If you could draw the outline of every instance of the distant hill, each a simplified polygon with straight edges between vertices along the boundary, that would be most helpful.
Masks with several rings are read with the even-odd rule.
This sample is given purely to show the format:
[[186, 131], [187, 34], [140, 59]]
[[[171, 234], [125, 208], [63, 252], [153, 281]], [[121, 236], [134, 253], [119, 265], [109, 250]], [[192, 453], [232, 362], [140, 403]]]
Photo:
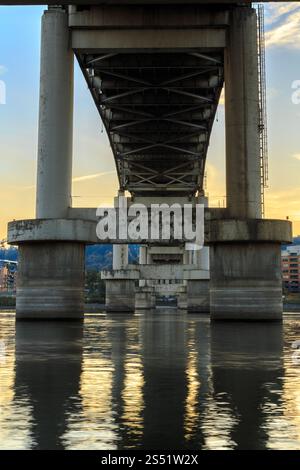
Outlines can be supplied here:
[[8, 247], [10, 248], [0, 248], [0, 260], [5, 259], [13, 261], [17, 261], [18, 257], [18, 252], [17, 248], [13, 247]]
[[[86, 270], [91, 270], [112, 269], [112, 245], [91, 245], [86, 247]], [[7, 260], [16, 261], [18, 258], [18, 252], [17, 248], [13, 247], [7, 248], [0, 248], [0, 260], [7, 259]], [[138, 263], [138, 245], [129, 245], [129, 263]]]
[[299, 235], [295, 237], [293, 237], [293, 242], [290, 244], [286, 244], [282, 245], [282, 250], [285, 250], [287, 246], [296, 245], [300, 245], [300, 235]]
[[[91, 270], [112, 269], [112, 245], [92, 245], [86, 247], [86, 269]], [[138, 249], [139, 249], [138, 245], [129, 245], [129, 263], [138, 263]]]

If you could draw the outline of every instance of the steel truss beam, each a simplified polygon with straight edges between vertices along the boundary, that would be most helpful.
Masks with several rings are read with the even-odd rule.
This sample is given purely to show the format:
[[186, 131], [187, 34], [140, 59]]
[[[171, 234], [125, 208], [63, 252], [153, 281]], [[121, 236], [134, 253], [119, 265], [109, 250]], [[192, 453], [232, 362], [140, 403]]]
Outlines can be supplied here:
[[201, 188], [208, 144], [214, 117], [223, 83], [223, 51], [204, 53], [203, 50], [183, 53], [124, 53], [108, 52], [95, 54], [80, 52], [77, 56], [108, 134], [116, 162], [121, 187], [137, 194], [155, 191], [181, 192], [185, 195], [193, 194]]

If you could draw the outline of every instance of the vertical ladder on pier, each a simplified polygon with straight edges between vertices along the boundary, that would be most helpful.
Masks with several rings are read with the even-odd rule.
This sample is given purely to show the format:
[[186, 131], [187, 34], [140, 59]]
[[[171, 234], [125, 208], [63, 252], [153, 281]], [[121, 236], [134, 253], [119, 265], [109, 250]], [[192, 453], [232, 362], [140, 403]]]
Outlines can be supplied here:
[[266, 81], [265, 58], [264, 10], [264, 6], [261, 4], [257, 4], [256, 7], [257, 12], [258, 50], [258, 74], [259, 96], [259, 129], [260, 151], [261, 186], [261, 192], [262, 214], [263, 218], [265, 215], [265, 190], [268, 186], [268, 149], [267, 126], [266, 92]]

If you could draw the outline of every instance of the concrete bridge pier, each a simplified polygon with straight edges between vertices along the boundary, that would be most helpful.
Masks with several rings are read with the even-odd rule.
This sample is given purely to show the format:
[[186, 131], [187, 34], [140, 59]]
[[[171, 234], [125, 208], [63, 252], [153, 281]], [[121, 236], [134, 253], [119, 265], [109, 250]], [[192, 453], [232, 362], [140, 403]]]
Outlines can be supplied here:
[[[128, 244], [113, 244], [113, 267], [111, 279], [106, 279], [105, 283], [106, 291], [106, 297], [105, 308], [107, 312], [118, 312], [123, 313], [134, 312], [135, 308], [135, 281], [130, 278], [130, 273], [128, 269]], [[121, 205], [125, 203], [124, 195], [124, 191], [118, 190], [118, 196], [114, 199], [114, 208], [121, 208]]]
[[[207, 279], [191, 279], [187, 281], [187, 311], [193, 313], [210, 313], [210, 292], [209, 287], [210, 283], [209, 260], [209, 246], [203, 246], [200, 250], [196, 249], [197, 247], [193, 245], [189, 247], [193, 249], [188, 252], [190, 253], [189, 264], [192, 265], [196, 269], [208, 272], [207, 273]], [[208, 198], [202, 195], [199, 199], [198, 203], [203, 204], [207, 209], [208, 205]]]
[[[139, 285], [136, 291], [135, 298], [135, 310], [143, 310], [154, 309], [156, 305], [156, 298], [154, 288], [149, 280], [143, 279], [139, 281]], [[141, 245], [139, 249], [139, 265], [146, 265], [148, 256], [148, 249], [147, 245]]]
[[[59, 219], [66, 218], [71, 201], [72, 166], [73, 95], [73, 53], [69, 46], [70, 44], [67, 14], [59, 7], [50, 9], [44, 13], [42, 20], [39, 127], [36, 208], [36, 218], [41, 219]], [[17, 319], [78, 319], [83, 316], [84, 306], [83, 300], [84, 278], [84, 243], [75, 241], [58, 241], [54, 235], [53, 240], [46, 241], [22, 242], [19, 246], [19, 264], [16, 311]]]
[[135, 308], [135, 281], [129, 277], [129, 272], [127, 276], [126, 274], [128, 271], [128, 245], [115, 244], [113, 247], [113, 278], [105, 280], [106, 294], [106, 303], [105, 308], [107, 312], [118, 312], [123, 313], [134, 312]]
[[282, 315], [282, 284], [280, 266], [280, 243], [291, 238], [290, 225], [286, 222], [263, 220], [261, 210], [261, 167], [259, 145], [259, 111], [257, 33], [256, 14], [254, 9], [241, 7], [232, 9], [225, 53], [225, 109], [226, 141], [227, 219], [211, 221], [210, 232], [211, 243], [210, 254], [211, 278], [211, 320], [280, 320]]
[[195, 268], [207, 271], [207, 279], [193, 279], [187, 281], [187, 306], [188, 312], [195, 313], [210, 313], [210, 296], [209, 263], [209, 247], [204, 247], [199, 251], [191, 252], [193, 259], [191, 264], [195, 265]]

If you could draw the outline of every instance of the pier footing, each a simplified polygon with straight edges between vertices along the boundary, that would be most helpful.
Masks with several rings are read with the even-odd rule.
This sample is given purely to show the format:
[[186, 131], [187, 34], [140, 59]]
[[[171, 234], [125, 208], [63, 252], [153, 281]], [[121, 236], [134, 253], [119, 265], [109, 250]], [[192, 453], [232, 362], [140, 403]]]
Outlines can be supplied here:
[[84, 310], [84, 244], [80, 243], [51, 242], [43, 243], [23, 244], [19, 246], [19, 260], [16, 314], [17, 321], [30, 319], [47, 320], [51, 319], [60, 320], [83, 318]]

